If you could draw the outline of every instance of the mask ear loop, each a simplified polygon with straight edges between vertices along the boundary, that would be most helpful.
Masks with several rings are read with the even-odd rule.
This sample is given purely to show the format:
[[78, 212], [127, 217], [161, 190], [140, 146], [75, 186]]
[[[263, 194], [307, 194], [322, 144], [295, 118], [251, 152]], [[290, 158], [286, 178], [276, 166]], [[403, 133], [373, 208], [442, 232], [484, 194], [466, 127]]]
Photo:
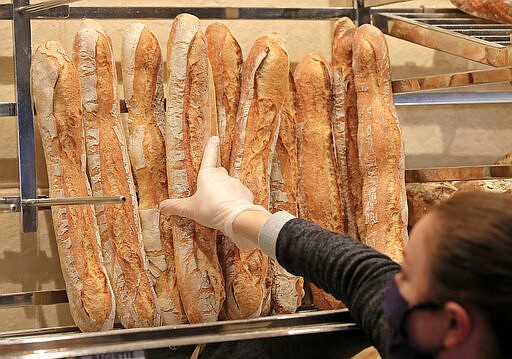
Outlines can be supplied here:
[[444, 308], [444, 304], [441, 304], [433, 302], [428, 302], [420, 304], [411, 306], [407, 309], [402, 318], [400, 325], [400, 331], [402, 335], [405, 340], [405, 342], [408, 347], [416, 349], [413, 345], [411, 345], [409, 336], [406, 328], [408, 319], [412, 312], [422, 310], [439, 310]]

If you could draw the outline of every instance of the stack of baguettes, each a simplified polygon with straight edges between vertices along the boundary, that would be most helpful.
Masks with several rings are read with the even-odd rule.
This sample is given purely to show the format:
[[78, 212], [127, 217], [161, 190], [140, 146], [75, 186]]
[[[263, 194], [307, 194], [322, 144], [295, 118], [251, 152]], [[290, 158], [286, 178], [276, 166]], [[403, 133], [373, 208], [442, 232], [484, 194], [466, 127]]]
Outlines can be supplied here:
[[138, 206], [125, 137], [118, 109], [117, 80], [114, 57], [110, 38], [99, 24], [90, 20], [85, 20], [75, 37], [74, 50], [74, 59], [79, 75], [82, 100], [84, 131], [87, 157], [87, 167], [93, 195], [102, 196], [124, 195], [127, 201], [121, 205], [96, 205], [96, 214], [105, 264], [115, 295], [119, 319], [124, 327], [142, 327], [160, 325], [160, 318], [155, 292], [147, 270], [147, 260], [143, 245]]
[[[399, 261], [406, 236], [406, 218], [403, 149], [391, 94], [387, 50], [383, 34], [369, 25], [357, 29], [348, 18], [338, 21], [333, 39], [332, 65], [317, 55], [307, 55], [291, 74], [285, 43], [276, 33], [257, 39], [244, 62], [239, 44], [226, 26], [215, 22], [203, 34], [198, 18], [183, 13], [174, 20], [167, 43], [166, 87], [167, 110], [164, 105], [164, 64], [158, 38], [143, 24], [128, 25], [123, 36], [122, 68], [124, 92], [128, 114], [126, 138], [120, 120], [116, 90], [116, 74], [110, 38], [97, 23], [85, 20], [75, 39], [75, 64], [65, 59], [62, 48], [48, 44], [35, 54], [33, 71], [34, 95], [54, 196], [123, 195], [128, 199], [124, 205], [103, 205], [54, 209], [54, 221], [72, 312], [82, 330], [111, 329], [115, 307], [124, 327], [134, 327], [253, 318], [263, 315], [295, 312], [304, 298], [303, 279], [290, 274], [258, 250], [241, 250], [228, 238], [183, 217], [161, 217], [157, 206], [164, 198], [186, 198], [194, 193], [205, 141], [215, 133], [221, 138], [219, 162], [253, 191], [255, 202], [274, 212], [284, 210], [313, 221], [332, 231], [348, 233]], [[73, 131], [55, 125], [46, 108], [59, 108], [68, 100], [63, 91], [75, 94], [76, 109], [63, 113], [77, 122]], [[322, 309], [339, 308], [343, 303], [312, 285], [316, 305]], [[91, 308], [81, 291], [103, 293], [102, 305]], [[86, 245], [93, 249], [82, 261], [72, 258], [69, 251]], [[70, 225], [75, 222], [87, 228], [88, 232]], [[85, 172], [86, 167], [91, 181], [91, 191]], [[54, 137], [63, 145], [56, 147]], [[65, 69], [71, 78], [61, 75]]]

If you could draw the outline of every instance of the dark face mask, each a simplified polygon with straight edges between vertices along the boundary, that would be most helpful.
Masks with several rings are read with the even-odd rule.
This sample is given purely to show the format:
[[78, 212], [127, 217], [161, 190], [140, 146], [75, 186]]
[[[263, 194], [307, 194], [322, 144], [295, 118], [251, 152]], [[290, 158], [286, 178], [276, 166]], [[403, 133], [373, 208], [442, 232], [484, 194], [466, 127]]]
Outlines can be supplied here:
[[387, 319], [388, 329], [388, 352], [391, 358], [402, 359], [430, 359], [435, 358], [440, 349], [425, 349], [416, 347], [410, 340], [407, 331], [407, 322], [412, 319], [412, 315], [415, 311], [424, 310], [439, 310], [444, 306], [437, 304], [429, 303], [411, 306], [407, 302], [402, 296], [399, 291], [394, 280], [391, 280], [383, 300], [383, 310]]

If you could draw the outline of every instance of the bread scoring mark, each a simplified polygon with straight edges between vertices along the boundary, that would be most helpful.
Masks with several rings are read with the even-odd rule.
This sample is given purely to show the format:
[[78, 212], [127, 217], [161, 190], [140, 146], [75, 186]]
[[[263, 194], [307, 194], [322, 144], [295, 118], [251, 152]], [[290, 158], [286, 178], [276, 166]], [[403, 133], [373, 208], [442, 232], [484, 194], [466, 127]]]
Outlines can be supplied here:
[[254, 57], [254, 63], [244, 62], [242, 73], [242, 86], [239, 107], [236, 120], [239, 133], [237, 140], [235, 139], [235, 145], [232, 150], [236, 151], [232, 155], [232, 166], [230, 174], [237, 177], [242, 165], [242, 163], [244, 156], [244, 147], [246, 139], [246, 130], [248, 117], [251, 106], [254, 99], [254, 89], [256, 72], [268, 55], [270, 49], [266, 47], [265, 51], [260, 51], [256, 57]]
[[167, 158], [172, 160], [167, 161], [167, 170], [169, 181], [169, 195], [177, 197], [187, 197], [192, 194], [188, 182], [187, 171], [181, 169], [184, 168], [185, 152], [183, 145], [183, 115], [185, 82], [187, 67], [187, 56], [189, 49], [190, 43], [200, 27], [199, 20], [193, 16], [186, 14], [182, 14], [177, 17], [173, 23], [171, 34], [168, 41], [168, 59], [167, 63], [169, 75], [168, 85], [167, 89], [168, 93], [167, 99], [168, 103], [166, 114], [166, 136], [165, 134]]
[[124, 94], [126, 105], [128, 106], [133, 97], [133, 86], [135, 66], [135, 54], [140, 38], [141, 33], [145, 26], [144, 24], [139, 23], [135, 23], [129, 25], [125, 30], [123, 35], [122, 56], [121, 60], [123, 77], [124, 90]]

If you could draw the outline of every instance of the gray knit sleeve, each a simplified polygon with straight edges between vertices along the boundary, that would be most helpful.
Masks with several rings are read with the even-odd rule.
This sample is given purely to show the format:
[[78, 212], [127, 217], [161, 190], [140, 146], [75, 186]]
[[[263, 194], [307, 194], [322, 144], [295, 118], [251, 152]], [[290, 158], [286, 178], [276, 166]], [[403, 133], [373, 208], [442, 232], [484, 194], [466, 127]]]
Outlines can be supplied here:
[[299, 275], [340, 299], [349, 309], [352, 317], [367, 335], [381, 354], [385, 357], [386, 339], [386, 325], [381, 306], [383, 296], [389, 282], [399, 270], [399, 265], [386, 256], [359, 242], [350, 237], [326, 230], [311, 222], [300, 219], [293, 219], [286, 222], [279, 233], [276, 244], [275, 251], [278, 262], [292, 274]]

